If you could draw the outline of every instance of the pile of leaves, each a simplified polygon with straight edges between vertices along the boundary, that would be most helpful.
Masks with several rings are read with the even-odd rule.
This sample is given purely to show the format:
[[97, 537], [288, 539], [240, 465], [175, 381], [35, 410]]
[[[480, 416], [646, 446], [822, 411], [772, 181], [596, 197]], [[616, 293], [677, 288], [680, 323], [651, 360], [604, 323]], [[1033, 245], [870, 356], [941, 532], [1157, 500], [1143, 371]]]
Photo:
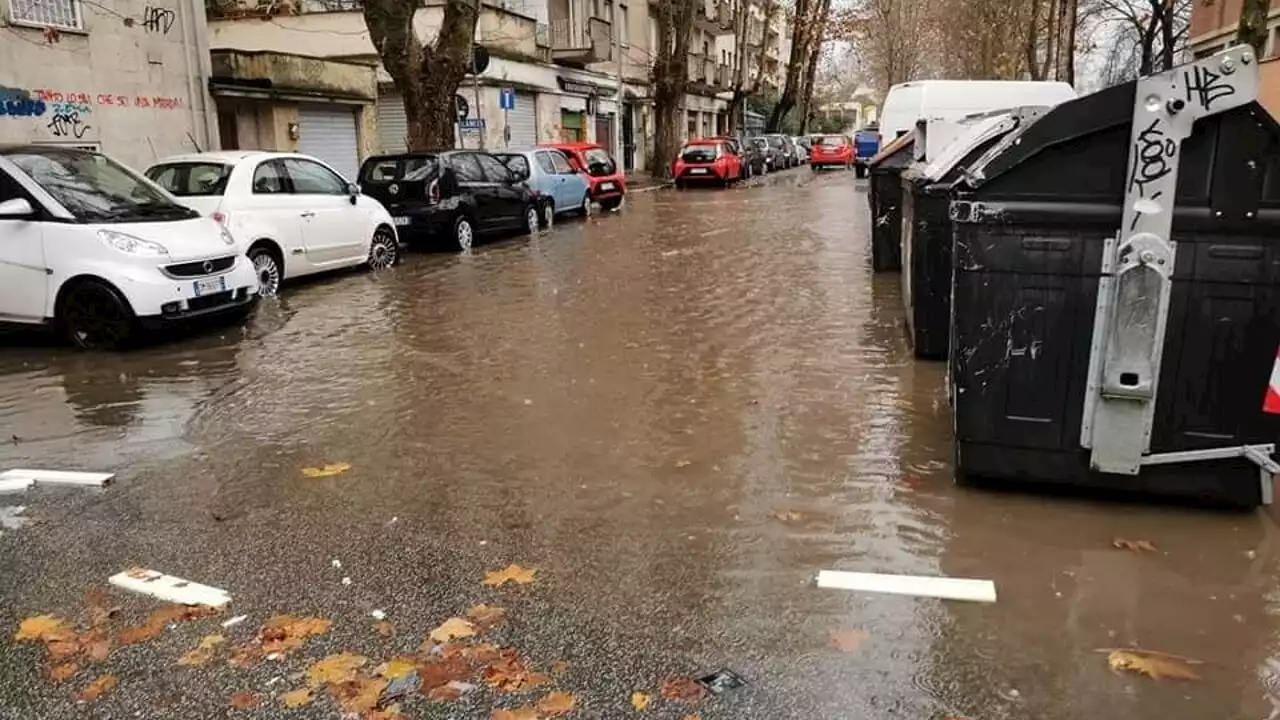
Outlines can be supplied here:
[[[73, 623], [54, 615], [41, 615], [28, 618], [22, 621], [14, 637], [16, 642], [43, 643], [46, 653], [46, 676], [58, 683], [71, 679], [87, 666], [105, 662], [116, 648], [150, 641], [159, 636], [169, 625], [189, 622], [215, 615], [220, 611], [207, 606], [165, 605], [153, 611], [140, 625], [124, 627], [113, 633], [111, 620], [119, 613], [119, 607], [111, 605], [108, 596], [95, 590], [87, 596], [87, 617], [79, 623]], [[81, 702], [93, 701], [115, 688], [117, 681], [115, 675], [103, 674], [87, 685], [74, 697]]]

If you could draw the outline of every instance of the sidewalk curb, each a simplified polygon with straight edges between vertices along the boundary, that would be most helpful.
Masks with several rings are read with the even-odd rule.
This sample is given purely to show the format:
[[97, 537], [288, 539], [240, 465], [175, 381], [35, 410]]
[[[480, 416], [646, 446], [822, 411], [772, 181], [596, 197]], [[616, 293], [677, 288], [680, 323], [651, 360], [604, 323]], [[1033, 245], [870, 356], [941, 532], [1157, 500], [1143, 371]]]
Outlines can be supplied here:
[[671, 186], [671, 182], [665, 182], [660, 184], [632, 189], [629, 191], [632, 193], [640, 193], [660, 190]]

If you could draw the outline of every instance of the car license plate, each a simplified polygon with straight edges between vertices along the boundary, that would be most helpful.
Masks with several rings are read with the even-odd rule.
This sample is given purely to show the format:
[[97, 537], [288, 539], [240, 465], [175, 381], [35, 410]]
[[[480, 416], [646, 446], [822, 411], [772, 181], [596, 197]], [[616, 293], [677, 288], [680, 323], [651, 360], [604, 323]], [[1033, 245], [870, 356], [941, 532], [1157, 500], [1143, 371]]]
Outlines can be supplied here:
[[607, 182], [605, 183], [601, 183], [599, 187], [600, 191], [610, 191], [615, 189], [615, 184], [611, 182]]
[[226, 290], [226, 280], [225, 276], [216, 277], [197, 280], [193, 283], [194, 287], [194, 295], [197, 297], [218, 293]]
[[694, 168], [690, 170], [690, 174], [707, 174], [708, 170], [704, 168]]
[[409, 217], [403, 216], [396, 216], [398, 217], [393, 217], [393, 221], [396, 226], [405, 226], [409, 225], [411, 221]]

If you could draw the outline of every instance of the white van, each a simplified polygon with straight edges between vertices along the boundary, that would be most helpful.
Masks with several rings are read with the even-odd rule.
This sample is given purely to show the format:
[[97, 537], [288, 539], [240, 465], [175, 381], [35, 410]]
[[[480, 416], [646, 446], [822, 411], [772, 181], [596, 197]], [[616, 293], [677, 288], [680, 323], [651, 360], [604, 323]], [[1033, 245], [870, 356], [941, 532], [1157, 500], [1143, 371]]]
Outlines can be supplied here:
[[913, 131], [917, 121], [923, 118], [930, 119], [955, 120], [968, 115], [1023, 106], [1054, 106], [1078, 96], [1073, 88], [1065, 82], [1022, 81], [938, 80], [925, 80], [902, 83], [893, 86], [887, 95], [880, 115], [880, 131], [883, 144], [887, 144], [899, 136]]

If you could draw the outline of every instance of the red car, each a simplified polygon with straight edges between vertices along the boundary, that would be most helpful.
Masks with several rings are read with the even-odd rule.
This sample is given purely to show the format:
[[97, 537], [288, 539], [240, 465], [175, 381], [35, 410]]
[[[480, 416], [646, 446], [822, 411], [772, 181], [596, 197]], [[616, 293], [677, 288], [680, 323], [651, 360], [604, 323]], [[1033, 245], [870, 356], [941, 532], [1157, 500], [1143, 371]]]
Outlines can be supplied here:
[[855, 151], [853, 141], [846, 135], [825, 135], [812, 145], [810, 152], [810, 164], [814, 170], [833, 166], [847, 169], [852, 166], [855, 160]]
[[626, 193], [625, 174], [608, 152], [600, 144], [581, 142], [579, 143], [554, 143], [542, 145], [560, 150], [566, 155], [573, 166], [587, 177], [592, 200], [599, 203], [604, 210], [616, 209], [623, 205]]
[[682, 188], [688, 184], [700, 182], [717, 182], [725, 186], [734, 181], [744, 179], [746, 172], [742, 157], [737, 150], [735, 143], [717, 138], [700, 138], [687, 141], [673, 165], [673, 175], [677, 188]]

